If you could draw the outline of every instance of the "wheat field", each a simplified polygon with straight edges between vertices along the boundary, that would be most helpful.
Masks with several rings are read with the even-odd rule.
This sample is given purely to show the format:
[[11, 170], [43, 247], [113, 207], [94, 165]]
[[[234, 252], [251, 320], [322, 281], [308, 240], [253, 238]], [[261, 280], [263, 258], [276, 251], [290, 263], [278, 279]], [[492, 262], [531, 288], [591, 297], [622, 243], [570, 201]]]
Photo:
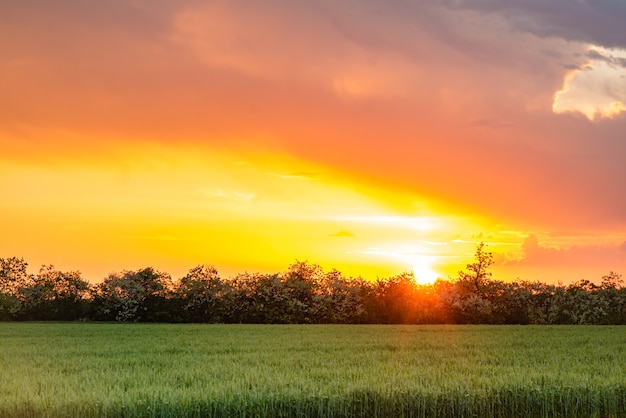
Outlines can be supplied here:
[[626, 328], [582, 326], [382, 326], [135, 324], [92, 323], [0, 323], [0, 416], [7, 417], [204, 417], [556, 417], [626, 417]]

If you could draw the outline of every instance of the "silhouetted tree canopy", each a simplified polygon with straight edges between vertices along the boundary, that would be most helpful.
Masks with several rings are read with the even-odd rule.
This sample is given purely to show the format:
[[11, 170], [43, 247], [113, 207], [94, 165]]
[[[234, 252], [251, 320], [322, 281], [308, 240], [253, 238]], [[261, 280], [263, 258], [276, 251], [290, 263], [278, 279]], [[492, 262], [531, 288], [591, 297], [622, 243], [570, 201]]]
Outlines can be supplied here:
[[91, 284], [84, 280], [78, 271], [65, 272], [57, 270], [52, 266], [42, 266], [37, 275], [28, 274], [25, 260], [14, 257], [0, 260], [0, 320], [68, 320], [170, 322], [241, 323], [427, 324], [438, 323], [509, 324], [626, 324], [626, 293], [621, 275], [611, 272], [602, 278], [599, 285], [583, 280], [567, 285], [525, 281], [509, 282], [494, 280], [489, 269], [493, 263], [493, 257], [482, 242], [477, 248], [474, 262], [468, 264], [455, 280], [437, 280], [434, 284], [422, 285], [409, 273], [374, 281], [344, 277], [337, 269], [325, 273], [319, 265], [296, 260], [285, 272], [268, 274], [244, 273], [228, 279], [221, 277], [216, 268], [210, 265], [200, 265], [193, 268], [183, 277], [174, 282], [168, 274], [149, 268], [110, 274], [101, 283]]

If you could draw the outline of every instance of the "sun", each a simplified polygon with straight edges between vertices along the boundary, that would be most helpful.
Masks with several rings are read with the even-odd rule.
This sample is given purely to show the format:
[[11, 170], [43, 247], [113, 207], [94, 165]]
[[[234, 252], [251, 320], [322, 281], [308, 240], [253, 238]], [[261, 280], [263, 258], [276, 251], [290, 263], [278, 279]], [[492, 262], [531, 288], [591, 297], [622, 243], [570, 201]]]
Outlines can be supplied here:
[[420, 259], [413, 263], [412, 269], [416, 282], [420, 284], [432, 284], [441, 276], [432, 269], [430, 261], [426, 259]]

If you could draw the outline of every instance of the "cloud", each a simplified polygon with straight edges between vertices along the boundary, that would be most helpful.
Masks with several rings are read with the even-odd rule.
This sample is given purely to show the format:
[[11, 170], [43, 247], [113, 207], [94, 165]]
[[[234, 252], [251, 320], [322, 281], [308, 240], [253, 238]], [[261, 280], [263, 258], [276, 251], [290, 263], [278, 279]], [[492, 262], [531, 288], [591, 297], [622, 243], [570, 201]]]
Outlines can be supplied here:
[[289, 172], [291, 173], [273, 174], [281, 178], [286, 179], [290, 179], [311, 180], [319, 180], [321, 177], [321, 175], [317, 173], [309, 172]]
[[328, 236], [335, 237], [356, 237], [354, 236], [356, 235], [351, 232], [344, 230], [342, 230], [338, 232], [330, 235]]
[[[437, 198], [530, 231], [574, 227], [602, 230], [626, 227], [626, 195], [620, 192], [626, 169], [620, 157], [626, 154], [626, 119], [622, 116], [590, 122], [574, 113], [553, 114], [554, 93], [562, 89], [565, 75], [578, 69], [572, 83], [600, 92], [609, 112], [621, 109], [621, 89], [613, 83], [584, 83], [590, 59], [601, 65], [621, 66], [621, 56], [598, 48], [589, 53], [589, 43], [607, 48], [624, 46], [624, 6], [619, 2], [503, 1], [386, 2], [381, 0], [300, 2], [273, 0], [267, 2], [213, 1], [101, 2], [95, 5], [69, 0], [51, 7], [48, 1], [1, 3], [0, 20], [4, 34], [0, 48], [5, 64], [0, 82], [3, 98], [0, 104], [0, 158], [30, 160], [36, 152], [43, 158], [73, 158], [88, 161], [99, 157], [101, 148], [116, 145], [120, 154], [129, 146], [155, 142], [174, 147], [187, 142], [203, 147], [249, 148], [288, 154], [350, 177], [367, 178], [393, 191]], [[566, 107], [565, 95], [561, 95], [560, 106]]]
[[221, 188], [213, 188], [211, 189], [203, 189], [197, 190], [202, 194], [209, 197], [223, 199], [236, 202], [250, 202], [256, 197], [256, 193], [244, 192], [236, 190], [225, 190]]
[[[284, 82], [311, 83], [327, 89], [342, 97], [361, 97], [399, 95], [405, 93], [410, 85], [417, 66], [402, 55], [384, 53], [371, 45], [363, 46], [351, 33], [351, 25], [344, 25], [342, 8], [325, 2], [319, 4], [273, 0], [262, 4], [250, 3], [243, 9], [240, 3], [228, 1], [216, 1], [209, 3], [192, 3], [174, 17], [172, 39], [195, 53], [207, 66], [229, 69], [251, 77]], [[371, 22], [374, 15], [364, 7], [361, 17]]]
[[582, 113], [591, 120], [615, 117], [626, 110], [626, 69], [624, 65], [626, 61], [626, 50], [612, 50], [596, 47], [589, 49], [586, 55], [590, 60], [581, 68], [573, 70], [566, 76], [563, 89], [556, 93], [553, 108], [555, 112], [561, 113], [577, 111]]
[[[567, 282], [580, 279], [599, 280], [602, 276], [610, 271], [622, 272], [626, 270], [626, 261], [623, 254], [626, 243], [619, 244], [587, 245], [546, 245], [541, 243], [536, 235], [531, 234], [523, 242], [521, 247], [522, 253], [522, 258], [515, 260], [508, 260], [503, 263], [522, 277], [529, 280], [544, 280], [550, 282], [562, 281]], [[554, 241], [557, 237], [546, 236], [546, 240], [550, 239]], [[585, 240], [579, 236], [578, 240]]]
[[506, 18], [519, 30], [527, 31], [543, 38], [554, 37], [610, 47], [626, 47], [626, 28], [623, 23], [626, 19], [626, 3], [612, 0], [583, 0], [579, 1], [563, 0], [553, 0], [549, 2], [538, 0], [523, 1], [511, 0], [448, 0], [444, 3], [452, 8], [478, 11], [484, 13], [495, 13]]
[[605, 62], [615, 67], [626, 67], [626, 58], [624, 55], [626, 52], [623, 50], [614, 50], [602, 48], [595, 47], [591, 47], [588, 51], [586, 55], [589, 58], [594, 61], [600, 61]]

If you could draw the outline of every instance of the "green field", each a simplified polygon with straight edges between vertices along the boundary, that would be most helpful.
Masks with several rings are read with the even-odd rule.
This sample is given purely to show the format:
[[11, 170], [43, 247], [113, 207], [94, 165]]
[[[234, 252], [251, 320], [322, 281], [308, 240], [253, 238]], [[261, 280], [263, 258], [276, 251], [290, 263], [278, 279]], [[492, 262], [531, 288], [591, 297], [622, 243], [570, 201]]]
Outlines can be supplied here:
[[0, 323], [0, 416], [231, 416], [236, 417], [313, 416], [422, 417], [443, 416], [514, 417], [540, 416], [626, 416], [626, 328], [575, 326], [358, 326], [105, 324], [101, 323]]

